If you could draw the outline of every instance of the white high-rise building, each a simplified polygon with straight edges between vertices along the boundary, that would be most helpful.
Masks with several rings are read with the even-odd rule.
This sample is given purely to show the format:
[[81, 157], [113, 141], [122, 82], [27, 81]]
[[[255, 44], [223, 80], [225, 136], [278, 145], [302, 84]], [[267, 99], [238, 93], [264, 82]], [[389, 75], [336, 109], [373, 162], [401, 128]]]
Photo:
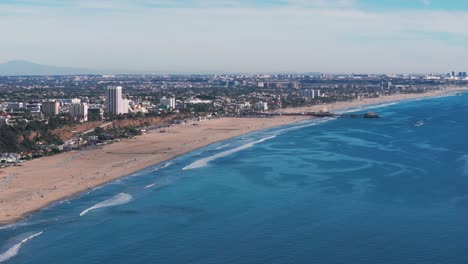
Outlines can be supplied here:
[[[106, 109], [108, 114], [112, 114], [117, 115], [126, 113], [125, 112], [124, 108], [125, 110], [124, 103], [122, 97], [122, 88], [121, 86], [118, 86], [114, 87], [108, 87], [106, 93]], [[127, 108], [128, 110], [128, 105]]]
[[176, 105], [176, 102], [175, 97], [168, 98], [164, 97], [160, 100], [160, 104], [166, 106], [168, 110], [169, 109], [174, 109]]
[[309, 98], [314, 99], [315, 97], [315, 92], [312, 88], [312, 90], [306, 89], [307, 90], [303, 90], [299, 91], [299, 95], [304, 98]]
[[256, 103], [255, 106], [256, 109], [262, 111], [267, 111], [268, 109], [268, 103], [266, 102], [260, 101]]
[[313, 92], [314, 94], [314, 98], [322, 97], [321, 96], [321, 91], [319, 90], [314, 90]]
[[74, 117], [77, 117], [83, 119], [83, 121], [88, 121], [88, 105], [85, 103], [76, 103], [70, 105], [70, 115]]

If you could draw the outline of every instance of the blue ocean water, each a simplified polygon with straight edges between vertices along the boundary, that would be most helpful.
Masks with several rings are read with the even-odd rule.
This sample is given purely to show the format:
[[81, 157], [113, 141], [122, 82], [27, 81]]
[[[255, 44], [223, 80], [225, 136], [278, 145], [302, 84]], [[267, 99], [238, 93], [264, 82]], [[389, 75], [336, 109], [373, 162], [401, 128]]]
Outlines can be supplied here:
[[137, 173], [80, 196], [52, 206], [15, 225], [0, 227], [0, 263], [192, 263], [370, 263], [468, 263], [468, 93], [459, 95], [380, 106], [373, 110], [382, 115], [381, 119], [345, 119], [310, 121], [285, 127], [258, 132], [207, 147]]

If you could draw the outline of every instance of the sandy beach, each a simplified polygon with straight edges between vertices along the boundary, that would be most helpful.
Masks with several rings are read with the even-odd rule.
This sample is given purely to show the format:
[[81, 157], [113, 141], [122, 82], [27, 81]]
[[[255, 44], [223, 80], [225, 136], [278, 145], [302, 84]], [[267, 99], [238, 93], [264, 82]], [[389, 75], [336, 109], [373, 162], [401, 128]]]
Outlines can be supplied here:
[[[80, 151], [73, 151], [49, 157], [42, 158], [23, 163], [21, 167], [13, 167], [5, 168], [0, 176], [0, 224], [10, 223], [21, 219], [26, 215], [42, 208], [53, 202], [69, 197], [151, 166], [174, 158], [180, 155], [211, 144], [258, 130], [291, 124], [308, 118], [300, 116], [283, 116], [272, 118], [230, 118], [214, 119], [193, 124], [175, 126], [165, 129], [164, 134], [157, 131], [109, 145], [99, 149]], [[295, 112], [318, 111], [325, 109], [332, 112], [337, 110], [374, 104], [381, 104], [389, 102], [444, 95], [455, 90], [446, 90], [420, 94], [414, 94], [398, 95], [330, 104], [310, 107], [295, 108], [282, 110], [284, 112]]]
[[288, 113], [305, 112], [309, 112], [326, 111], [335, 112], [343, 109], [354, 108], [368, 105], [389, 103], [393, 102], [409, 100], [427, 98], [447, 95], [453, 92], [460, 91], [466, 91], [466, 88], [450, 88], [452, 89], [434, 91], [421, 94], [399, 94], [388, 96], [383, 96], [376, 98], [365, 98], [360, 100], [346, 101], [342, 102], [338, 102], [331, 104], [319, 105], [315, 105], [310, 107], [306, 107], [292, 108], [282, 109], [281, 112]]

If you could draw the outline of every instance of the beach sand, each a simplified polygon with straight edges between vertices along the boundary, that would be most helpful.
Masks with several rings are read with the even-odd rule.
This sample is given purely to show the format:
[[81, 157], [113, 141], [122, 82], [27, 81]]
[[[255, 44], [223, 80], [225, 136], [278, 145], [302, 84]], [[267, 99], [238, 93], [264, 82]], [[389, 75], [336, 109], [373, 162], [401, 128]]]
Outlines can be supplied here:
[[[180, 125], [167, 128], [163, 134], [157, 131], [109, 145], [96, 149], [80, 151], [73, 151], [49, 157], [42, 158], [23, 163], [21, 167], [13, 167], [5, 168], [0, 176], [0, 223], [5, 224], [17, 221], [26, 215], [42, 208], [54, 202], [88, 190], [156, 164], [172, 159], [180, 155], [211, 144], [258, 130], [286, 125], [307, 119], [305, 116], [283, 116], [272, 118], [228, 118], [214, 119], [193, 124]], [[454, 90], [447, 90], [421, 94], [398, 95], [330, 104], [310, 107], [295, 108], [282, 110], [284, 112], [295, 112], [318, 111], [324, 109], [331, 111], [367, 105], [387, 103], [396, 101], [444, 95]]]

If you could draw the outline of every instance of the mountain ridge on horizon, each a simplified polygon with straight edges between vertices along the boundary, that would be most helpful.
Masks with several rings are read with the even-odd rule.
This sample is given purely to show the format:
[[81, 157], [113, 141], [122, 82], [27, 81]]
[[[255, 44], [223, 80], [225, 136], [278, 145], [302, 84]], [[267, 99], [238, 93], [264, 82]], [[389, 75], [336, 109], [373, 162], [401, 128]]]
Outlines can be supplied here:
[[0, 64], [0, 76], [17, 76], [40, 75], [66, 75], [89, 74], [102, 74], [102, 72], [95, 70], [81, 68], [67, 67], [53, 66], [41, 64], [25, 60], [11, 60]]

